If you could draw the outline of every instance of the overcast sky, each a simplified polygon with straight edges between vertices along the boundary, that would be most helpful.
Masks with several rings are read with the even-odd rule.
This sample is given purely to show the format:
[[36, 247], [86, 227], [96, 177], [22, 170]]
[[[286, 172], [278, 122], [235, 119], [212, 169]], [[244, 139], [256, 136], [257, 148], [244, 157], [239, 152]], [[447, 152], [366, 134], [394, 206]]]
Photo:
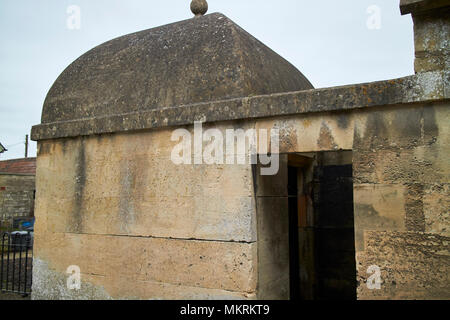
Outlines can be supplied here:
[[[91, 48], [115, 37], [192, 17], [189, 6], [191, 0], [0, 0], [0, 142], [10, 150], [0, 155], [0, 160], [24, 157], [24, 136], [31, 131], [31, 126], [40, 123], [41, 110], [46, 94], [57, 77], [70, 63]], [[396, 78], [413, 74], [413, 28], [411, 16], [400, 16], [398, 0], [209, 0], [209, 13], [221, 12], [296, 66], [317, 88]], [[76, 29], [76, 20], [70, 19], [75, 12], [66, 13], [71, 4], [80, 8], [80, 28]], [[36, 142], [31, 142], [29, 156], [36, 156]]]

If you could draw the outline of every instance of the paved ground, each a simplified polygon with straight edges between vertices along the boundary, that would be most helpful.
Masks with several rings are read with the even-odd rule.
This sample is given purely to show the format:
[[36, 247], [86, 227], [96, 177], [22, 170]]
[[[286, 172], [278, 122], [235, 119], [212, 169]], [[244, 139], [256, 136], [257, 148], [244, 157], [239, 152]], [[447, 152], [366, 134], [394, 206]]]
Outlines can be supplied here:
[[0, 293], [0, 301], [3, 300], [30, 300], [30, 295], [29, 295], [26, 297], [22, 297], [21, 295], [9, 293]]

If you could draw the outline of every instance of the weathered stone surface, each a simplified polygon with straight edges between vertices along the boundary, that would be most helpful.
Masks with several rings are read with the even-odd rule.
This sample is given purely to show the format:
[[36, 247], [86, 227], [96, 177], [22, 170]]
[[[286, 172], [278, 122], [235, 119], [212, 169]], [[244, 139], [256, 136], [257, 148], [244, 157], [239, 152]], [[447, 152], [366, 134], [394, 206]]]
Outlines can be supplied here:
[[39, 142], [38, 176], [38, 185], [41, 190], [46, 190], [46, 211], [38, 213], [48, 220], [49, 232], [62, 232], [127, 235], [238, 241], [252, 241], [256, 238], [255, 213], [255, 205], [253, 197], [253, 179], [250, 165], [176, 165], [170, 160], [171, 149], [178, 142], [170, 142], [170, 131], [134, 134], [74, 139], [63, 141]]
[[256, 164], [255, 185], [255, 193], [256, 197], [287, 197], [287, 192], [288, 160], [286, 155], [280, 155], [279, 160], [279, 170], [276, 175], [260, 175], [261, 164]]
[[0, 226], [7, 223], [10, 224], [13, 218], [29, 216], [33, 210], [32, 206], [34, 205], [33, 201], [35, 188], [35, 175], [6, 174], [0, 174]]
[[[367, 231], [365, 235], [365, 251], [357, 252], [358, 285], [358, 299], [450, 299], [450, 253], [449, 248], [450, 238], [434, 234], [414, 232], [393, 232]], [[368, 289], [367, 284], [367, 279], [374, 274], [367, 273], [367, 268], [372, 265], [377, 266], [381, 269], [381, 289]]]
[[312, 89], [310, 82], [292, 65], [242, 29], [222, 14], [215, 13], [205, 16], [179, 22], [123, 36], [98, 46], [79, 58], [62, 73], [51, 88], [45, 101], [42, 116], [42, 123], [48, 123], [83, 119], [95, 117], [99, 118], [139, 111], [156, 110], [183, 105], [265, 94]]
[[400, 0], [400, 8], [402, 15], [411, 13], [414, 14], [419, 14], [426, 11], [450, 6], [450, 2], [447, 0]]
[[354, 154], [355, 178], [355, 183], [381, 183], [385, 184], [400, 183], [408, 184], [418, 182], [426, 184], [432, 184], [437, 181], [445, 181], [448, 179], [449, 171], [447, 164], [447, 157], [445, 154], [446, 150], [436, 147], [423, 147], [410, 150], [404, 150], [400, 149], [396, 151], [387, 150], [375, 152], [360, 152]]
[[[448, 163], [449, 115], [447, 103], [407, 108], [393, 108], [392, 110], [365, 112], [356, 117], [353, 159], [353, 168], [355, 188], [355, 216], [356, 248], [362, 251], [364, 230], [403, 230], [423, 232], [435, 232], [442, 235], [446, 234], [444, 225], [448, 223], [442, 212], [448, 210], [438, 193], [428, 191], [434, 186], [443, 191], [442, 186], [447, 183], [450, 175]], [[359, 191], [361, 184], [365, 188], [397, 190], [396, 196], [383, 211], [391, 213], [398, 218], [397, 222], [372, 221], [369, 216], [379, 211], [373, 208], [380, 200], [376, 192], [366, 194], [364, 203], [361, 204]], [[390, 198], [383, 195], [381, 201], [386, 201]]]
[[[265, 204], [261, 197], [267, 196], [283, 198], [282, 181], [272, 181], [267, 177], [254, 181], [250, 166], [189, 166], [180, 171], [169, 160], [171, 149], [170, 130], [160, 129], [152, 131], [62, 140], [39, 141], [38, 194], [45, 191], [47, 199], [39, 199], [36, 211], [48, 213], [43, 220], [38, 218], [36, 229], [37, 238], [42, 230], [70, 232], [99, 233], [99, 237], [112, 234], [131, 235], [154, 235], [187, 239], [191, 237], [204, 239], [253, 242], [256, 238], [256, 225], [260, 228], [258, 239], [258, 261], [252, 266], [258, 269], [257, 281], [259, 288], [248, 296], [277, 299], [286, 297], [288, 278], [279, 276], [286, 264], [280, 263], [285, 242], [282, 238], [282, 220], [276, 220], [277, 215], [269, 215], [285, 206]], [[449, 132], [447, 103], [427, 105], [392, 106], [382, 112], [375, 109], [354, 111], [346, 114], [330, 113], [321, 118], [317, 115], [307, 115], [290, 118], [281, 117], [236, 124], [232, 122], [205, 125], [205, 128], [218, 128], [222, 133], [227, 127], [240, 128], [280, 128], [283, 152], [304, 152], [315, 150], [353, 149], [355, 188], [355, 219], [368, 215], [356, 223], [356, 242], [358, 251], [364, 253], [363, 234], [369, 230], [387, 231], [424, 230], [441, 235], [446, 233], [448, 207], [445, 202], [446, 189], [436, 193], [433, 186], [446, 183], [449, 175], [447, 161]], [[187, 297], [192, 284], [183, 284], [178, 289], [174, 283], [159, 285], [153, 280], [143, 280], [132, 272], [123, 277], [153, 289], [142, 289], [140, 297], [157, 297], [153, 290], [160, 290], [163, 297]], [[264, 207], [268, 214], [265, 221], [255, 222], [255, 212]], [[226, 290], [216, 296], [236, 290], [220, 287], [217, 280], [208, 290]], [[329, 128], [329, 140], [320, 140], [323, 123]], [[61, 212], [85, 212], [81, 215], [72, 215], [69, 221]], [[382, 213], [375, 219], [370, 219], [371, 207]], [[98, 264], [86, 266], [90, 272], [97, 273]], [[130, 297], [132, 292], [124, 294], [110, 294], [114, 297]], [[101, 287], [104, 277], [97, 277], [94, 282]], [[107, 289], [108, 293], [121, 289], [122, 284], [116, 284], [115, 289]], [[361, 182], [366, 189], [358, 196], [358, 189]], [[74, 211], [78, 202], [82, 204], [83, 211]], [[257, 203], [252, 202], [254, 191], [258, 197]], [[319, 141], [335, 141], [336, 148], [333, 143], [319, 143]], [[244, 296], [238, 289], [236, 298]], [[206, 293], [201, 287], [199, 297]], [[77, 222], [81, 216], [81, 230]], [[415, 277], [414, 272], [404, 277]], [[142, 246], [136, 243], [127, 247]], [[262, 210], [256, 216], [262, 218]], [[253, 182], [258, 187], [253, 191]], [[64, 168], [75, 168], [69, 172]], [[134, 214], [141, 211], [148, 214]], [[282, 169], [279, 174], [287, 173]]]
[[[255, 264], [257, 257], [256, 244], [213, 241], [202, 241], [167, 239], [121, 236], [113, 236], [78, 234], [67, 234], [38, 233], [35, 238], [36, 244], [35, 256], [48, 264], [50, 268], [63, 274], [70, 265], [78, 265], [82, 273], [103, 276], [105, 280], [103, 284], [105, 288], [109, 281], [116, 282], [119, 276], [130, 280], [129, 286], [133, 286], [133, 281], [141, 281], [158, 282], [175, 285], [251, 293], [256, 291], [256, 271]], [[34, 286], [37, 291], [47, 290], [46, 286], [41, 288]]]
[[425, 146], [430, 146], [436, 143], [439, 144], [447, 139], [446, 134], [440, 134], [448, 131], [448, 125], [445, 121], [449, 118], [448, 104], [443, 103], [403, 108], [401, 107], [392, 108], [388, 110], [379, 110], [371, 112], [365, 112], [360, 115], [361, 120], [356, 122], [354, 148], [360, 151], [371, 150], [397, 150], [410, 149], [414, 147]]
[[424, 106], [423, 107], [397, 108], [383, 112], [364, 113], [355, 119], [355, 131], [353, 161], [355, 183], [403, 184], [407, 185], [415, 183], [426, 184], [432, 184], [436, 182], [447, 182], [450, 173], [447, 161], [449, 150], [449, 111], [447, 103]]
[[404, 195], [405, 191], [403, 186], [399, 185], [362, 184], [361, 184], [354, 185], [354, 206], [355, 228], [355, 246], [357, 251], [364, 249], [364, 233], [366, 230], [395, 231], [401, 231], [405, 230], [405, 202]]
[[426, 103], [450, 98], [449, 92], [446, 88], [446, 75], [442, 72], [425, 72], [418, 75], [392, 80], [322, 89], [249, 97], [220, 101], [210, 102], [153, 110], [146, 110], [134, 112], [124, 111], [126, 114], [111, 114], [105, 117], [49, 123], [34, 126], [32, 130], [32, 139], [37, 140], [130, 131], [175, 126], [190, 125], [195, 121], [216, 122], [221, 121], [258, 118], [308, 113], [315, 112], [340, 111], [421, 102]]
[[83, 279], [80, 290], [69, 289], [67, 284], [69, 276], [72, 275], [62, 272], [58, 272], [49, 268], [48, 263], [34, 256], [33, 261], [33, 278], [32, 299], [35, 300], [108, 300], [112, 298], [103, 287], [94, 285], [84, 280], [85, 275], [81, 275], [81, 279]]
[[[263, 119], [256, 122], [256, 128], [259, 130], [263, 129], [266, 130], [279, 129], [279, 153], [286, 153], [327, 151], [347, 149], [348, 150], [352, 149], [353, 143], [354, 118], [353, 114], [338, 115], [329, 113], [313, 114], [301, 116], [287, 117], [279, 117], [268, 119]], [[275, 151], [268, 149], [272, 152]]]
[[241, 300], [256, 299], [255, 293], [242, 293], [230, 291], [203, 288], [169, 284], [155, 281], [144, 281], [122, 277], [118, 278], [106, 277], [101, 275], [81, 273], [81, 285], [79, 290], [69, 290], [67, 286], [67, 281], [69, 274], [52, 270], [45, 261], [35, 258], [33, 261], [33, 271], [34, 269], [32, 299], [35, 300], [108, 300], [112, 299], [119, 300], [167, 300], [171, 299], [180, 300]]
[[201, 16], [205, 14], [208, 10], [208, 4], [206, 0], [192, 0], [191, 3], [190, 8], [191, 6], [191, 11], [193, 12], [195, 16]]
[[428, 12], [424, 14], [413, 15], [414, 25], [415, 53], [415, 72], [423, 72], [443, 70], [448, 70], [450, 66], [450, 60], [449, 55], [450, 51], [450, 47], [448, 39], [450, 38], [450, 2], [446, 0], [447, 8], [441, 8], [436, 11]]
[[424, 227], [426, 232], [431, 233], [435, 233], [449, 237], [450, 237], [450, 183], [446, 183], [442, 184], [424, 185], [423, 203], [424, 219], [425, 226]]
[[405, 197], [405, 207], [406, 213], [405, 222], [406, 230], [411, 231], [425, 232], [425, 219], [423, 203], [424, 189], [424, 185], [417, 183], [412, 183], [407, 186]]

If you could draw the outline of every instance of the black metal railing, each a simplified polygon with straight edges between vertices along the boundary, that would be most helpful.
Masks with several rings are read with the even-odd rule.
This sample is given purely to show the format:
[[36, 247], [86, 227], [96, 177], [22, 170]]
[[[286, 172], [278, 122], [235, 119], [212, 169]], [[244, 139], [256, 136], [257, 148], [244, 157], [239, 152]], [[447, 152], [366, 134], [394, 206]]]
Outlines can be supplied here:
[[0, 251], [0, 291], [2, 292], [17, 293], [25, 296], [31, 293], [32, 275], [33, 242], [33, 234], [30, 232], [23, 232], [17, 232], [5, 233], [1, 236]]

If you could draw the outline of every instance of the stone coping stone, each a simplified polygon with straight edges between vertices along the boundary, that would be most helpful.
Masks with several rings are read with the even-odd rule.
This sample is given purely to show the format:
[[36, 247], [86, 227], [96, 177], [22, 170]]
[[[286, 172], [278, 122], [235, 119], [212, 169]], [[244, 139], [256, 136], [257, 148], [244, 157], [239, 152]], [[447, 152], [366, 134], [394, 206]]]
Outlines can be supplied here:
[[448, 89], [449, 75], [447, 71], [423, 72], [422, 73], [397, 79], [335, 87], [256, 96], [217, 101], [144, 111], [112, 115], [104, 117], [90, 118], [42, 124], [33, 126], [31, 133], [31, 139], [35, 141], [51, 139], [64, 138], [153, 129], [159, 128], [192, 125], [195, 121], [214, 122], [263, 118], [320, 112], [341, 111], [417, 103], [427, 103], [446, 100], [450, 98], [450, 90]]
[[402, 15], [422, 13], [422, 12], [440, 8], [449, 7], [450, 5], [450, 0], [400, 0], [400, 10]]

